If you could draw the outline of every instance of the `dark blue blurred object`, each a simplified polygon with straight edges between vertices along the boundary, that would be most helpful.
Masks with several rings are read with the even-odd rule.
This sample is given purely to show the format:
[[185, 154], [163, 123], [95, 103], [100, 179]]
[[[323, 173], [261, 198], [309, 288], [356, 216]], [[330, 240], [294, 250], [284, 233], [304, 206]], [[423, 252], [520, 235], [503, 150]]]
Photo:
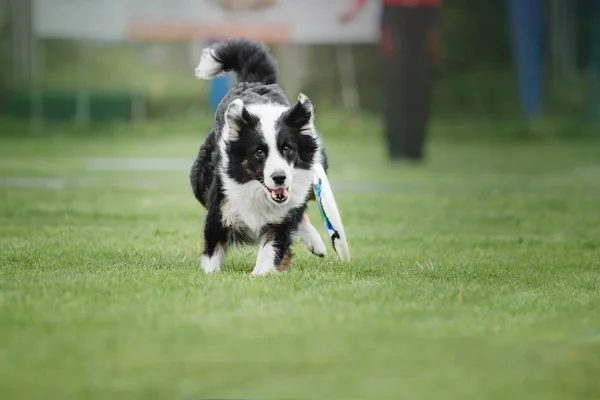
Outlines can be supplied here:
[[[209, 100], [210, 106], [213, 112], [215, 112], [218, 106], [227, 93], [231, 87], [231, 78], [230, 74], [226, 74], [215, 78], [210, 81]], [[208, 43], [210, 45], [214, 44], [214, 41]]]
[[230, 81], [230, 75], [226, 74], [215, 78], [210, 81], [210, 91], [209, 95], [210, 99], [210, 105], [214, 113], [221, 101], [230, 89], [231, 82]]
[[509, 22], [518, 78], [521, 108], [526, 118], [531, 118], [538, 114], [541, 109], [543, 98], [542, 90], [544, 46], [544, 29], [545, 9], [543, 0], [507, 0]]
[[[213, 79], [210, 82], [209, 100], [212, 111], [215, 112], [218, 106], [229, 90], [231, 86], [231, 78], [229, 74], [224, 75], [220, 76]], [[209, 45], [214, 44], [214, 41], [209, 43]]]

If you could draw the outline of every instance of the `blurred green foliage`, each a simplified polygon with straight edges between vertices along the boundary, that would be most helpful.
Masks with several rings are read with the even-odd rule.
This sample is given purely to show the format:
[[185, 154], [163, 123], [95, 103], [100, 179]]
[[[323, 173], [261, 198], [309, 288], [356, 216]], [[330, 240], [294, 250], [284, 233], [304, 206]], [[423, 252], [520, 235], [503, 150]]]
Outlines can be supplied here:
[[[145, 93], [148, 118], [161, 119], [175, 116], [182, 117], [195, 115], [208, 110], [208, 83], [196, 81], [193, 75], [194, 61], [190, 55], [190, 43], [136, 43], [114, 44], [78, 43], [66, 40], [43, 40], [38, 44], [42, 50], [45, 65], [42, 80], [46, 89], [75, 90], [81, 80], [85, 80], [93, 92], [128, 91]], [[441, 11], [442, 49], [442, 61], [438, 72], [434, 109], [437, 116], [444, 118], [519, 118], [517, 86], [513, 70], [504, 1], [453, 0], [445, 3]], [[590, 11], [593, 0], [578, 0], [580, 17], [578, 24], [578, 60], [579, 76], [564, 80], [553, 73], [548, 64], [545, 109], [547, 114], [587, 118], [590, 92], [587, 70], [590, 59], [593, 22]], [[334, 46], [313, 46], [310, 50], [310, 61], [300, 86], [322, 110], [338, 109], [341, 105], [340, 82]], [[355, 45], [352, 49], [356, 63], [361, 106], [366, 112], [377, 112], [381, 104], [380, 89], [385, 83], [380, 80], [377, 45]], [[0, 67], [0, 89], [10, 86], [10, 63], [3, 62], [10, 59], [10, 33], [6, 10], [7, 0], [0, 0], [0, 57], [3, 61]], [[278, 45], [272, 45], [273, 50], [277, 55]], [[29, 90], [22, 87], [16, 90]]]

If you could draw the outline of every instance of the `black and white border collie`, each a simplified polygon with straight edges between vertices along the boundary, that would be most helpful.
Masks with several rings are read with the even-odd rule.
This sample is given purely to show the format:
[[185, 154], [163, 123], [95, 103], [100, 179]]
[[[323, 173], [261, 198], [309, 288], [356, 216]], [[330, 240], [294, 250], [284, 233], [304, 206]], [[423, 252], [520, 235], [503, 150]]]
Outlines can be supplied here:
[[306, 95], [300, 94], [296, 103], [291, 105], [283, 91], [277, 84], [277, 71], [275, 62], [264, 45], [244, 39], [234, 39], [204, 49], [195, 73], [198, 78], [211, 79], [230, 70], [236, 72], [238, 82], [223, 99], [216, 112], [213, 128], [202, 145], [191, 170], [190, 177], [194, 195], [207, 211], [204, 230], [204, 247], [200, 262], [201, 268], [207, 273], [220, 271], [227, 248], [237, 244], [260, 244], [253, 275], [262, 275], [287, 269], [291, 259], [291, 245], [294, 237], [298, 235], [313, 254], [323, 257], [327, 251], [319, 233], [311, 224], [306, 214], [307, 203], [312, 197], [313, 165], [320, 162], [327, 171], [327, 161], [320, 137], [315, 128], [313, 107]]

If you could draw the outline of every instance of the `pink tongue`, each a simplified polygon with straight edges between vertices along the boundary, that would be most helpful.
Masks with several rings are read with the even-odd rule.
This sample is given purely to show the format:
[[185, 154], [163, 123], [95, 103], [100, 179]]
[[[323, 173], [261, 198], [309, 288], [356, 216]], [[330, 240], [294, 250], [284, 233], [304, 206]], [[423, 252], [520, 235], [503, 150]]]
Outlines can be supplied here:
[[288, 191], [284, 188], [278, 188], [280, 189], [271, 190], [271, 197], [276, 200], [278, 199], [280, 200], [287, 197], [288, 193]]

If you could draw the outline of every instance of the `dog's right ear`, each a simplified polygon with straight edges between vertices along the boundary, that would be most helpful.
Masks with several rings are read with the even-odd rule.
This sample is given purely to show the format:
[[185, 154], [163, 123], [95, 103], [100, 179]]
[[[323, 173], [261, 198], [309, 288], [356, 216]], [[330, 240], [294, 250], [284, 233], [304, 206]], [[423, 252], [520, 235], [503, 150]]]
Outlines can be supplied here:
[[226, 122], [224, 135], [225, 140], [230, 141], [239, 139], [240, 135], [246, 131], [254, 129], [257, 125], [259, 121], [258, 117], [250, 113], [246, 108], [243, 101], [240, 99], [236, 99], [230, 103], [225, 112], [225, 122]]

